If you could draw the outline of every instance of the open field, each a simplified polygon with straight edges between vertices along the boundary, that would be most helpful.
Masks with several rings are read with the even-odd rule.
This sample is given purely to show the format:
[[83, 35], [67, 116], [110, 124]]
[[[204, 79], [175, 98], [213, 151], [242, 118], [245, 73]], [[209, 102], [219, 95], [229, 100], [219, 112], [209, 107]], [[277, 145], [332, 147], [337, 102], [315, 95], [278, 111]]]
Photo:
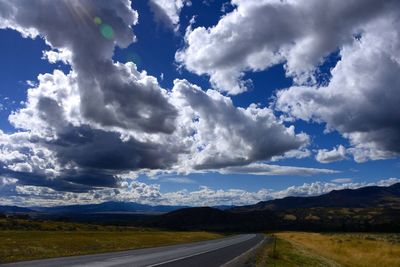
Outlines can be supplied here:
[[[217, 238], [223, 235], [205, 232], [182, 232], [162, 231], [147, 229], [115, 227], [99, 226], [72, 223], [46, 222], [31, 222], [20, 220], [18, 225], [24, 230], [4, 230], [4, 219], [3, 222], [3, 227], [0, 227], [0, 262], [7, 262], [63, 256], [77, 255], [142, 248], [191, 242]], [[41, 226], [41, 230], [26, 230], [30, 227], [34, 229]]]
[[303, 267], [322, 266], [326, 267], [331, 266], [340, 266], [332, 260], [325, 258], [318, 254], [302, 246], [286, 240], [281, 238], [276, 238], [276, 244], [273, 239], [273, 241], [262, 246], [255, 255], [255, 257], [248, 262], [250, 266], [262, 267], [266, 266], [287, 267], [295, 267], [305, 266]]
[[382, 267], [391, 266], [400, 266], [400, 234], [351, 233], [317, 233], [295, 232], [282, 232], [273, 234], [277, 237], [276, 247], [274, 251], [274, 243], [264, 245], [255, 258], [256, 266], [263, 266], [267, 265], [278, 266], [357, 266], [378, 266]]

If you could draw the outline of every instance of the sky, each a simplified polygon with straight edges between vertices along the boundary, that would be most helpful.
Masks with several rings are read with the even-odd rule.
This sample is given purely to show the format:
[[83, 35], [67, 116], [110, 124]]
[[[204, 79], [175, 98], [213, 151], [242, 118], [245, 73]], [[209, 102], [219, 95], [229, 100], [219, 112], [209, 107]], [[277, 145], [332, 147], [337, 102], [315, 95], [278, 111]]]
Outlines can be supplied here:
[[387, 186], [400, 181], [397, 175], [400, 169], [400, 93], [400, 2], [367, 0], [338, 1], [330, 0], [230, 0], [191, 0], [75, 0], [0, 0], [0, 205], [44, 206], [95, 203], [107, 201], [128, 201], [157, 205], [241, 205], [288, 196], [309, 196], [323, 194], [335, 189], [354, 188], [370, 185]]

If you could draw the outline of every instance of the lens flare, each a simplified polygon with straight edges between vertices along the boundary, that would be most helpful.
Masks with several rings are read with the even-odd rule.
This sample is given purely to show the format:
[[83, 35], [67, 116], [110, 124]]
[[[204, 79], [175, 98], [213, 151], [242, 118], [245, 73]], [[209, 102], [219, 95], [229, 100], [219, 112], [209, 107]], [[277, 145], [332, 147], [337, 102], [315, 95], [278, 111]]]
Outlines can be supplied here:
[[114, 31], [112, 27], [110, 25], [106, 24], [102, 24], [100, 27], [100, 31], [103, 37], [107, 39], [113, 39], [114, 35]]
[[94, 23], [98, 25], [100, 25], [102, 22], [101, 18], [96, 16], [94, 19]]

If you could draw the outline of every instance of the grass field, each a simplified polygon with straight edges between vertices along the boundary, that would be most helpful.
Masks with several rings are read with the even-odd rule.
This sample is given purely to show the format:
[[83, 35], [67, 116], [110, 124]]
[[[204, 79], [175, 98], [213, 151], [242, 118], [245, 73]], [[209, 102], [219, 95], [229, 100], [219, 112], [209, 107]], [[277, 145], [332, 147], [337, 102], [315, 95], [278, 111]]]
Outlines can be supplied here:
[[322, 233], [288, 232], [274, 233], [277, 238], [275, 250], [273, 242], [263, 246], [256, 256], [255, 261], [256, 266], [332, 266], [356, 266], [374, 266], [385, 267], [400, 266], [400, 234], [383, 234], [361, 233]]
[[[207, 232], [181, 232], [161, 231], [146, 229], [96, 226], [81, 224], [77, 224], [50, 222], [33, 222], [37, 228], [39, 226], [48, 230], [0, 230], [0, 262], [9, 262], [63, 256], [78, 255], [141, 248], [175, 244], [198, 241], [222, 237], [221, 235]], [[18, 221], [28, 228], [32, 227], [30, 222], [26, 222]], [[67, 231], [62, 229], [73, 229]]]
[[318, 254], [302, 246], [286, 240], [281, 238], [276, 238], [276, 244], [275, 239], [261, 247], [261, 249], [256, 253], [255, 257], [251, 261], [250, 266], [263, 267], [267, 266], [282, 267], [308, 267], [319, 266], [323, 267], [336, 266], [340, 266], [332, 260], [325, 258]]

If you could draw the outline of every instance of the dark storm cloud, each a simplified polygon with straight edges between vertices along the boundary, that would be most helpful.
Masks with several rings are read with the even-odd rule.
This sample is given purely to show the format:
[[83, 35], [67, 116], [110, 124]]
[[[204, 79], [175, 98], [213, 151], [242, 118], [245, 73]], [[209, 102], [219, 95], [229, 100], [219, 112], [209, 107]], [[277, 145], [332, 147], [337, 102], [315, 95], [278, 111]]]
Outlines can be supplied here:
[[[29, 185], [45, 186], [62, 191], [86, 191], [94, 187], [117, 187], [120, 179], [116, 175], [125, 172], [141, 169], [164, 169], [170, 167], [176, 160], [177, 154], [167, 152], [168, 147], [150, 143], [142, 143], [135, 140], [122, 141], [117, 133], [105, 132], [84, 127], [86, 137], [82, 137], [82, 130], [76, 131], [68, 136], [65, 132], [60, 139], [49, 141], [41, 139], [37, 142], [27, 139], [22, 140], [25, 144], [21, 146], [15, 145], [7, 145], [4, 152], [11, 151], [18, 153], [20, 157], [3, 156], [0, 175], [19, 179], [22, 184]], [[36, 150], [44, 148], [52, 153], [40, 153]], [[49, 162], [48, 156], [52, 157], [53, 162]]]
[[[83, 142], [79, 142], [69, 143], [68, 145], [60, 146], [48, 144], [57, 154], [61, 161], [66, 164], [70, 161], [74, 161], [79, 166], [86, 168], [116, 170], [154, 169], [164, 169], [169, 167], [172, 163], [176, 162], [177, 155], [168, 155], [167, 147], [154, 143], [148, 142], [144, 143], [133, 139], [122, 141], [118, 133], [106, 132], [98, 130], [90, 130], [90, 137]], [[79, 138], [63, 135], [61, 140], [75, 140]]]

